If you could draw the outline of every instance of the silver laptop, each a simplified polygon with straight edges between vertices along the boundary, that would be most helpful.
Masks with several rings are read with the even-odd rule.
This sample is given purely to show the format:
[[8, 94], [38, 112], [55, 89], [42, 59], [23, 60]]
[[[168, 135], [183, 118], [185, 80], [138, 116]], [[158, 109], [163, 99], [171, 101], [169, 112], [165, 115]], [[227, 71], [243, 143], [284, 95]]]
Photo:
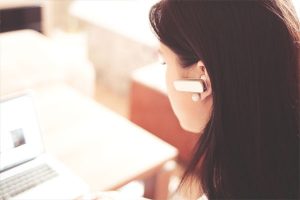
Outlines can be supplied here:
[[13, 199], [40, 199], [74, 199], [88, 191], [88, 186], [81, 180], [67, 169], [59, 162], [45, 153], [44, 150], [40, 131], [31, 93], [27, 93], [1, 100], [0, 105], [0, 200]]

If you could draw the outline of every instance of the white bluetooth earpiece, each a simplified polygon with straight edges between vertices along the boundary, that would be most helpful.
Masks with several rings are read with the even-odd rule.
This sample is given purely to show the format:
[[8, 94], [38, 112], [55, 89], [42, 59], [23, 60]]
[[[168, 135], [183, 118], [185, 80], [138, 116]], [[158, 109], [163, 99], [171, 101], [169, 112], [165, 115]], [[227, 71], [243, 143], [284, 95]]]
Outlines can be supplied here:
[[177, 80], [173, 82], [174, 87], [177, 91], [182, 92], [189, 92], [193, 93], [192, 95], [192, 99], [195, 103], [197, 101], [202, 97], [199, 95], [205, 91], [206, 91], [206, 86], [205, 81], [201, 78], [199, 79], [189, 79]]

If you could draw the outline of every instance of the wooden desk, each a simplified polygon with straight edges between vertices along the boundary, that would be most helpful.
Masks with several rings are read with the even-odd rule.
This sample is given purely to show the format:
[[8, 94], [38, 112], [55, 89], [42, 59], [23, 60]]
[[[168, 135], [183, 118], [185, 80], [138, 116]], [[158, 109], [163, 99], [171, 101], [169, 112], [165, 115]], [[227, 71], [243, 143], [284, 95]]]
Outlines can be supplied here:
[[146, 192], [146, 197], [157, 199], [167, 199], [167, 189], [171, 168], [168, 169], [170, 162], [176, 158], [177, 154], [176, 149], [144, 130], [133, 124], [126, 119], [101, 106], [91, 99], [79, 94], [74, 90], [66, 86], [60, 85], [49, 88], [42, 88], [38, 90], [36, 97], [36, 102], [40, 120], [40, 124], [44, 127], [44, 139], [47, 151], [51, 153], [82, 178], [89, 184], [92, 190], [114, 190], [136, 179], [145, 179], [152, 180], [151, 184], [147, 185]]

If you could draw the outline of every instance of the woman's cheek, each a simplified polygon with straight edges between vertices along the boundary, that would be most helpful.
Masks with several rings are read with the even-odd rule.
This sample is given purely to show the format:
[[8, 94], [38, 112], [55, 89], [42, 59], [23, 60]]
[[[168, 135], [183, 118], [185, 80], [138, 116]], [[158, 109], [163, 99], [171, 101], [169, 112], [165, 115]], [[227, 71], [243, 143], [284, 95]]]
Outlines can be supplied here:
[[173, 82], [175, 78], [174, 75], [175, 74], [171, 72], [173, 71], [170, 71], [169, 67], [167, 67], [166, 74], [166, 79], [167, 91], [167, 95], [169, 99], [169, 101], [174, 112], [177, 117], [177, 111], [175, 103], [176, 99], [175, 101], [176, 96], [176, 92], [173, 86]]
[[174, 64], [172, 65], [167, 66], [166, 73], [166, 78], [167, 90], [169, 101], [171, 105], [173, 111], [175, 115], [180, 122], [184, 121], [184, 119], [186, 115], [185, 113], [186, 111], [185, 106], [186, 108], [186, 101], [185, 103], [186, 98], [186, 94], [177, 91], [174, 87], [173, 82], [176, 80], [181, 79], [181, 77], [180, 73], [177, 68], [179, 68], [180, 67]]

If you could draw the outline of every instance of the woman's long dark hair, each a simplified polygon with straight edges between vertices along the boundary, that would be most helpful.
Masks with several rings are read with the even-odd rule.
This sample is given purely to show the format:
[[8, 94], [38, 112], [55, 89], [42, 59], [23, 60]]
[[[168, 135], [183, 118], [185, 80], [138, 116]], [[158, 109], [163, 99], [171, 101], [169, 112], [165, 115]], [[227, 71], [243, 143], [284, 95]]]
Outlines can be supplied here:
[[227, 1], [198, 1], [162, 0], [151, 8], [150, 15], [150, 22], [159, 40], [173, 50], [178, 56], [182, 67], [188, 67], [200, 60], [204, 62], [211, 81], [213, 101], [213, 108], [211, 118], [200, 138], [193, 157], [184, 177], [196, 176], [200, 182], [203, 191], [209, 199], [230, 198], [273, 198], [299, 198], [299, 87], [299, 22], [291, 2], [287, 0]]

